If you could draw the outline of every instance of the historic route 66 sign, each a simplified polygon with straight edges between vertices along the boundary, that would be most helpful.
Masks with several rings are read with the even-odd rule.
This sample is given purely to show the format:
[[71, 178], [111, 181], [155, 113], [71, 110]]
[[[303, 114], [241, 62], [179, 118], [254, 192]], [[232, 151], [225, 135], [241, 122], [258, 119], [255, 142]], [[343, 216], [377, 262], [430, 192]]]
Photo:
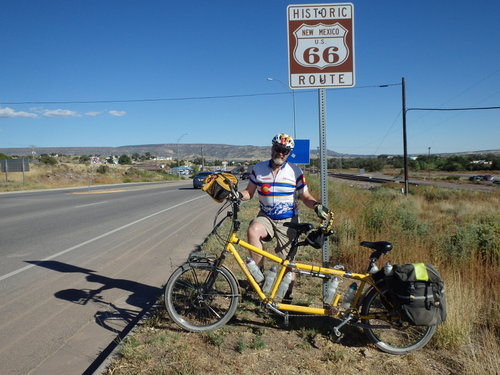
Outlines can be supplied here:
[[289, 79], [291, 89], [302, 88], [351, 87], [355, 85], [354, 66], [354, 12], [353, 5], [348, 3], [340, 4], [325, 4], [291, 5], [287, 8], [288, 14]]
[[347, 31], [343, 26], [338, 23], [331, 25], [325, 25], [321, 23], [313, 26], [301, 25], [294, 33], [296, 40], [296, 44], [294, 52], [294, 58], [296, 62], [303, 66], [310, 67], [316, 67], [322, 70], [326, 67], [331, 66], [337, 66], [343, 63], [348, 58], [349, 52], [345, 42], [345, 38]]

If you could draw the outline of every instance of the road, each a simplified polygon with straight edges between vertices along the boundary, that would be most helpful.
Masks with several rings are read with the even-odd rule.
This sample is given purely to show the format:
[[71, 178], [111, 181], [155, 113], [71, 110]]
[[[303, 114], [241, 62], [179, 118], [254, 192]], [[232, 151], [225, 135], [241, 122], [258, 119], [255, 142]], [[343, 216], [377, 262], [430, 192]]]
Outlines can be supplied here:
[[144, 184], [0, 194], [0, 372], [4, 375], [17, 374], [90, 374], [113, 348], [115, 339], [130, 329], [155, 300], [173, 268], [185, 259], [188, 253], [201, 243], [210, 230], [215, 213], [220, 206], [199, 190], [192, 189], [192, 182]]

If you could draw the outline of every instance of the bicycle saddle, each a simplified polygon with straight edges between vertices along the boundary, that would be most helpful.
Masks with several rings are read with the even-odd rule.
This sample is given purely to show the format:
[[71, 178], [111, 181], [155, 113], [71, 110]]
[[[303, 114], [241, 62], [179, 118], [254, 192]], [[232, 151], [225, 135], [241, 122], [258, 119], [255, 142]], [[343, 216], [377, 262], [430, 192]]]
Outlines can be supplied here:
[[374, 242], [364, 241], [360, 243], [360, 246], [366, 247], [372, 249], [373, 249], [382, 253], [385, 254], [392, 250], [393, 246], [392, 243], [385, 241], [380, 241]]
[[288, 227], [296, 230], [300, 233], [306, 233], [314, 228], [315, 227], [311, 224], [307, 223], [296, 223], [288, 222], [283, 224], [286, 227]]

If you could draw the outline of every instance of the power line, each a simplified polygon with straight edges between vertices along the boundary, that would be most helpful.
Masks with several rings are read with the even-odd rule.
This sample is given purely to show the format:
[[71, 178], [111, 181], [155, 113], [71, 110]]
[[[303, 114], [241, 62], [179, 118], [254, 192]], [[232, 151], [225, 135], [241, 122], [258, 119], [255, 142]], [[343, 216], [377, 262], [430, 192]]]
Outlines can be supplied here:
[[[225, 99], [265, 96], [284, 95], [291, 95], [291, 91], [285, 91], [287, 92], [267, 93], [241, 94], [237, 95], [204, 96], [195, 97], [161, 98], [124, 99], [100, 100], [83, 100], [61, 101], [20, 101], [0, 102], [3, 105], [33, 105], [62, 104], [81, 104], [130, 103], [151, 102], [174, 101], [204, 100]], [[399, 83], [392, 83], [388, 84], [368, 85], [362, 86], [358, 86], [347, 88], [345, 89], [355, 89], [376, 88], [400, 85]], [[298, 94], [316, 92], [318, 91], [314, 89], [308, 89], [304, 90], [295, 90]]]
[[487, 110], [500, 109], [500, 106], [494, 106], [490, 107], [473, 107], [453, 108], [407, 108], [406, 111], [416, 110], [421, 111], [459, 111], [480, 110]]

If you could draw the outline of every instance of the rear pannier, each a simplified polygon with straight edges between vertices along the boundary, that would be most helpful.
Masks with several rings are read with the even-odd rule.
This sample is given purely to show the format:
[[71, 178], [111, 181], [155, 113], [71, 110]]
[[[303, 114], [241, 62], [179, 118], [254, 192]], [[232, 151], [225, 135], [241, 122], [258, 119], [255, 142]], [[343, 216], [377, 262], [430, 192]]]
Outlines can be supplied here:
[[394, 302], [399, 308], [403, 318], [411, 324], [419, 326], [428, 326], [440, 324], [445, 321], [447, 314], [445, 296], [444, 283], [438, 271], [433, 265], [421, 263], [394, 265], [392, 276], [385, 281], [390, 287], [392, 298]]

